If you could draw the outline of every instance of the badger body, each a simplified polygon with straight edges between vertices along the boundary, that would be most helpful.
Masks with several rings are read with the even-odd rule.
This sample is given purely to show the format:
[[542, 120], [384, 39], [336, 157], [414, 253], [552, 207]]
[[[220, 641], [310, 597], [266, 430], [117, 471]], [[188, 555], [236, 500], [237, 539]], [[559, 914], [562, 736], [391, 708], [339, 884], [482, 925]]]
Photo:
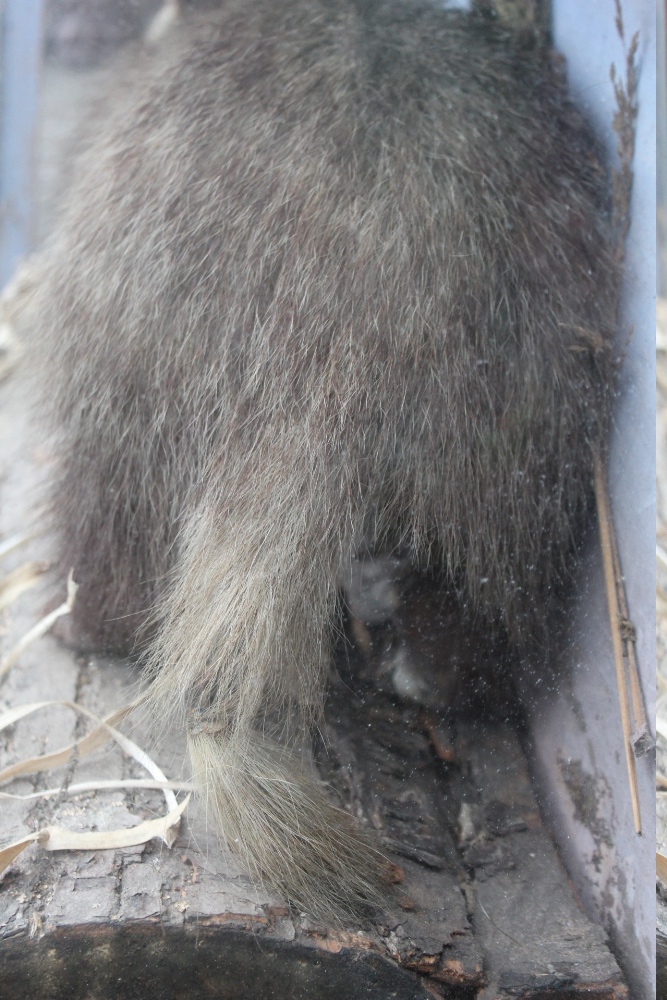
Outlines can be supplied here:
[[72, 639], [80, 648], [142, 653], [151, 679], [147, 712], [163, 726], [187, 725], [193, 766], [225, 837], [255, 873], [300, 906], [335, 917], [381, 893], [385, 863], [371, 841], [310, 777], [299, 752], [321, 714], [342, 570], [361, 550], [396, 554], [433, 573], [489, 634], [502, 630], [517, 647], [539, 634], [550, 599], [566, 577], [590, 498], [593, 455], [605, 438], [612, 384], [615, 269], [610, 248], [606, 184], [590, 131], [543, 54], [520, 49], [487, 19], [413, 2], [342, 0], [226, 0], [217, 12], [183, 26], [126, 81], [79, 165], [57, 231], [41, 256], [33, 355], [44, 382], [41, 413], [57, 437], [52, 503], [60, 570], [72, 568], [81, 591], [72, 618]]

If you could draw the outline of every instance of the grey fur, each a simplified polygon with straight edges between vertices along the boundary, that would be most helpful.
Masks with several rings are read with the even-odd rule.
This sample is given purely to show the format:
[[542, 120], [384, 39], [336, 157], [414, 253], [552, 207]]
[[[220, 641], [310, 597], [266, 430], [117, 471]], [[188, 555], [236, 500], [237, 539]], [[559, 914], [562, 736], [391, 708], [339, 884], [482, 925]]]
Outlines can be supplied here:
[[42, 260], [35, 354], [47, 384], [44, 409], [59, 438], [53, 498], [63, 572], [73, 565], [81, 590], [73, 625], [78, 646], [145, 650], [152, 682], [148, 713], [162, 724], [188, 723], [194, 763], [226, 837], [241, 849], [251, 869], [300, 905], [334, 917], [379, 894], [385, 862], [347, 816], [333, 809], [301, 763], [299, 748], [321, 713], [342, 568], [360, 548], [405, 554], [419, 567], [433, 569], [491, 631], [503, 628], [516, 646], [539, 634], [552, 595], [566, 574], [590, 497], [592, 452], [604, 440], [610, 399], [616, 275], [608, 247], [605, 182], [588, 128], [564, 95], [561, 82], [539, 54], [516, 50], [491, 22], [425, 4], [338, 0], [228, 0], [219, 12], [184, 28], [127, 83], [81, 164], [57, 234]]

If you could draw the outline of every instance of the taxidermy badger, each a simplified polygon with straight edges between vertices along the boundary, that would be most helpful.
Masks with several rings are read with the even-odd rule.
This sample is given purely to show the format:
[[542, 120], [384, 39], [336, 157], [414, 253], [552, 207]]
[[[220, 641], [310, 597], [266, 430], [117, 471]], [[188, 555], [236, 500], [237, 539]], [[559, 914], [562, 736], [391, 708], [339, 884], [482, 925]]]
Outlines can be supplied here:
[[605, 437], [612, 381], [616, 274], [610, 246], [606, 183], [587, 127], [542, 53], [518, 48], [491, 20], [422, 3], [380, 0], [225, 0], [218, 12], [180, 27], [123, 87], [80, 165], [56, 235], [42, 257], [35, 354], [42, 373], [45, 417], [58, 436], [53, 505], [62, 573], [72, 567], [80, 589], [70, 637], [79, 648], [142, 652], [152, 677], [147, 710], [159, 726], [186, 725], [193, 768], [226, 839], [254, 872], [300, 907], [335, 916], [380, 896], [386, 862], [348, 814], [334, 807], [302, 761], [301, 750], [321, 714], [343, 570], [360, 551], [398, 554], [434, 574], [489, 637], [501, 631], [517, 649], [537, 634], [550, 597], [565, 578], [591, 493], [593, 454]]

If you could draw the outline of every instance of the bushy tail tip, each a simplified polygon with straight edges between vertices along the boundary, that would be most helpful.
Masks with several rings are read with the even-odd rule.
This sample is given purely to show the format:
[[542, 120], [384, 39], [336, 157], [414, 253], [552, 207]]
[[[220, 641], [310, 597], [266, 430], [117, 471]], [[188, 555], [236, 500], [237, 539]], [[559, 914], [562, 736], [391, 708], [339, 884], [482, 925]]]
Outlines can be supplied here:
[[384, 903], [392, 878], [392, 865], [373, 845], [370, 838], [349, 814], [331, 804], [323, 788], [308, 775], [297, 754], [257, 732], [227, 735], [220, 729], [205, 724], [192, 727], [188, 734], [188, 746], [195, 778], [228, 846], [244, 858], [252, 876], [284, 896], [292, 905], [330, 923], [340, 924]]

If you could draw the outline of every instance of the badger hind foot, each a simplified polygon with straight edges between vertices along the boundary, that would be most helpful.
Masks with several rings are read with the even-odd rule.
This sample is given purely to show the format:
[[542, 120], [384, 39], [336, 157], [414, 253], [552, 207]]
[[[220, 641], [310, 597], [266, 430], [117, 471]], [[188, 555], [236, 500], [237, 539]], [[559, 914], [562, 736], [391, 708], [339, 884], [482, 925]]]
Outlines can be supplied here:
[[188, 747], [195, 779], [229, 848], [241, 855], [254, 878], [281, 894], [295, 907], [336, 926], [385, 903], [394, 868], [373, 845], [372, 840], [349, 814], [331, 804], [324, 789], [307, 772], [297, 753], [257, 732], [227, 735], [221, 727], [205, 724], [189, 727]]
[[[146, 646], [154, 628], [150, 621], [150, 616], [144, 611], [106, 617], [101, 617], [94, 601], [88, 600], [84, 587], [80, 587], [75, 606], [69, 614], [59, 618], [51, 628], [51, 633], [55, 638], [78, 654], [92, 654], [97, 653], [128, 658], [137, 658]], [[62, 603], [60, 594], [47, 605], [46, 612], [53, 610]]]

